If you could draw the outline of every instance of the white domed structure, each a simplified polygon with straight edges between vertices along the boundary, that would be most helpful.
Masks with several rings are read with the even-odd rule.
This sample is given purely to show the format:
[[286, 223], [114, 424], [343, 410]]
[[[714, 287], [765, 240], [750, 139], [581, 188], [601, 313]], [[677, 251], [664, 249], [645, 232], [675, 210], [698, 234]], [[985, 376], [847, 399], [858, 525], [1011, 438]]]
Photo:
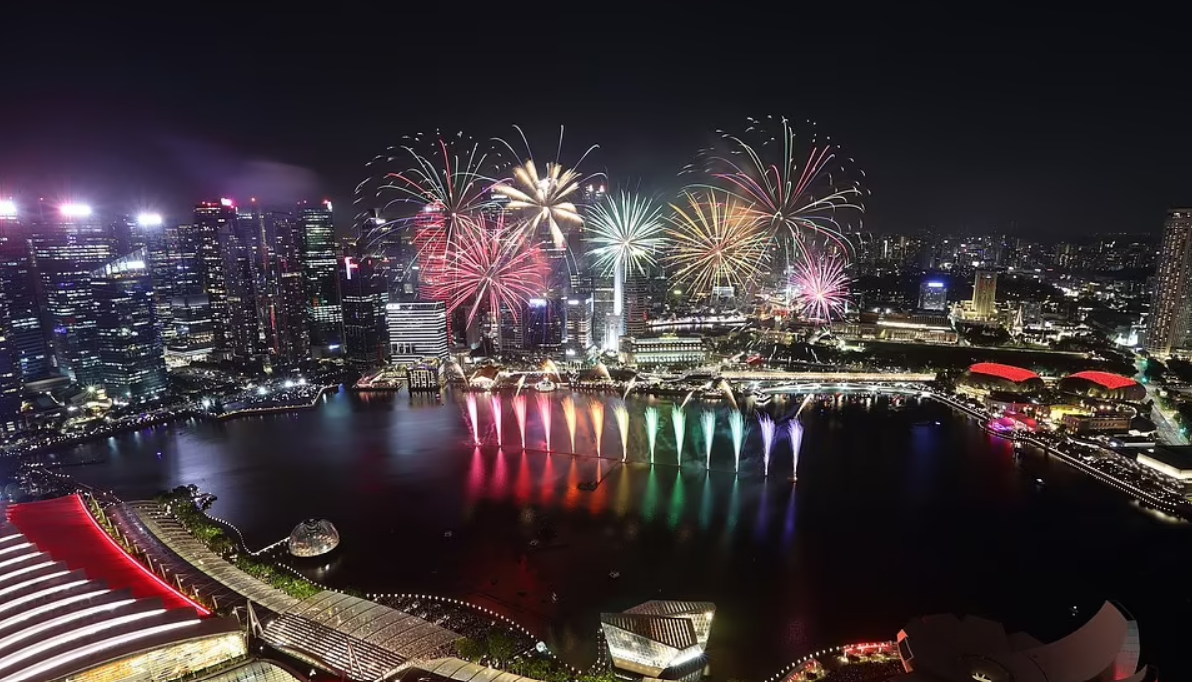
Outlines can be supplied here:
[[340, 536], [337, 530], [331, 522], [325, 519], [309, 519], [298, 524], [291, 533], [288, 540], [288, 548], [291, 555], [297, 557], [317, 557], [328, 553], [335, 549], [340, 543]]

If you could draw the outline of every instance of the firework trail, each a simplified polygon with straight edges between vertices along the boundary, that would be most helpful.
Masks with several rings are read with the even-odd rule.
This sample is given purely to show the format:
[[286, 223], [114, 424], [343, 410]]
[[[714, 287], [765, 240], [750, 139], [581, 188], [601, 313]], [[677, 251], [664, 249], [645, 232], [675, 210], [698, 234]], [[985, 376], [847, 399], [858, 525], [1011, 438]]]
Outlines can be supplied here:
[[[559, 223], [578, 225], [584, 222], [574, 202], [581, 185], [595, 176], [585, 176], [575, 168], [566, 168], [557, 160], [560, 155], [564, 130], [561, 126], [555, 161], [546, 163], [544, 175], [540, 173], [524, 133], [520, 127], [514, 126], [526, 151], [523, 157], [505, 140], [496, 140], [504, 145], [515, 158], [519, 157], [526, 159], [512, 169], [512, 179], [504, 180], [493, 186], [494, 192], [508, 198], [507, 209], [525, 214], [521, 235], [533, 240], [540, 226], [544, 223], [548, 226], [555, 248], [565, 248], [567, 242]], [[596, 146], [594, 145], [582, 155], [577, 167]]]
[[613, 407], [613, 416], [618, 428], [622, 446], [622, 462], [627, 461], [628, 449], [629, 425], [629, 414], [626, 406], [622, 402], [618, 401]]
[[570, 438], [571, 452], [575, 454], [575, 436], [577, 424], [577, 418], [574, 400], [569, 396], [562, 398], [561, 405]]
[[485, 309], [496, 317], [504, 309], [509, 310], [516, 320], [522, 303], [541, 294], [545, 284], [548, 266], [539, 246], [510, 238], [510, 231], [499, 224], [493, 225], [486, 219], [462, 221], [456, 231], [446, 256], [445, 267], [446, 277], [430, 288], [430, 298], [447, 301], [448, 318], [454, 310], [471, 301], [466, 316], [470, 326], [479, 311]]
[[685, 413], [682, 405], [674, 405], [672, 408], [672, 424], [676, 441], [676, 464], [681, 466], [683, 445], [685, 433]]
[[767, 413], [760, 413], [758, 416], [759, 427], [762, 435], [763, 447], [764, 476], [768, 476], [769, 467], [772, 448], [774, 442], [776, 427], [774, 420]]
[[728, 419], [732, 438], [732, 443], [734, 451], [735, 466], [734, 471], [739, 471], [740, 455], [745, 436], [745, 426], [743, 414], [736, 410], [730, 412]]
[[467, 408], [470, 421], [470, 426], [474, 444], [478, 445], [480, 444], [478, 424], [478, 415], [477, 400], [474, 393], [468, 393], [466, 399]]
[[796, 479], [799, 461], [803, 431], [802, 424], [793, 417], [788, 424], [788, 430], [791, 444], [792, 456], [792, 480]]
[[502, 404], [499, 395], [494, 393], [491, 397], [491, 409], [493, 416], [498, 447], [503, 446], [502, 431], [502, 420], [503, 422]]
[[847, 252], [852, 250], [845, 233], [850, 226], [842, 220], [855, 211], [858, 219], [864, 211], [863, 198], [866, 193], [859, 181], [851, 178], [864, 175], [830, 138], [819, 134], [812, 123], [798, 130], [788, 119], [769, 116], [762, 120], [749, 118], [747, 128], [740, 135], [718, 130], [723, 142], [722, 149], [701, 151], [700, 169], [711, 181], [695, 183], [700, 187], [717, 186], [730, 192], [747, 204], [760, 218], [771, 241], [784, 231], [790, 234], [796, 249], [804, 248], [809, 240], [823, 237]]
[[705, 442], [706, 460], [706, 469], [710, 469], [710, 459], [712, 451], [713, 441], [715, 426], [715, 412], [708, 410], [701, 413], [701, 423]]
[[707, 293], [717, 286], [732, 286], [737, 292], [749, 289], [768, 257], [766, 236], [759, 228], [757, 217], [739, 200], [726, 194], [711, 191], [700, 195], [685, 193], [686, 206], [671, 204], [673, 215], [667, 218], [670, 224], [668, 235], [673, 243], [673, 250], [661, 260], [675, 269], [673, 279], [683, 283], [695, 293]]
[[810, 252], [797, 264], [791, 280], [792, 293], [802, 315], [806, 320], [829, 323], [834, 319], [840, 319], [844, 317], [848, 300], [848, 287], [850, 280], [845, 271], [846, 264], [842, 259], [835, 257], [815, 257]]
[[593, 400], [589, 406], [589, 411], [593, 426], [596, 446], [596, 453], [598, 457], [601, 455], [601, 449], [604, 415], [604, 404], [598, 400]]
[[552, 403], [550, 397], [545, 394], [539, 393], [537, 396], [537, 402], [540, 418], [545, 434], [546, 450], [550, 451], [552, 416]]
[[526, 434], [527, 412], [526, 397], [518, 395], [514, 399], [513, 403], [515, 415], [518, 425], [522, 448], [526, 449]]
[[654, 464], [654, 458], [657, 435], [659, 424], [659, 411], [657, 407], [653, 406], [648, 406], [645, 410], [644, 416], [646, 425], [646, 429], [649, 453], [650, 457], [650, 463]]

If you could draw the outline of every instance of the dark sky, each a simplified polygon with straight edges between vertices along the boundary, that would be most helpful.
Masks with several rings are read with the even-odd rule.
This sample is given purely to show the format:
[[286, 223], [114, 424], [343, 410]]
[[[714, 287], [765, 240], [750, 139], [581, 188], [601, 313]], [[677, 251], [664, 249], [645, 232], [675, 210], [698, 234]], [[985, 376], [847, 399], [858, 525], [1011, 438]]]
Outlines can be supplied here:
[[1072, 26], [1070, 17], [1018, 17], [1001, 27], [972, 16], [972, 23], [940, 26], [941, 17], [824, 15], [787, 18], [722, 3], [707, 10], [639, 6], [547, 5], [541, 6], [425, 4], [387, 3], [375, 10], [353, 5], [351, 14], [187, 15], [75, 15], [63, 26], [54, 17], [8, 17], [0, 50], [4, 84], [0, 110], [0, 192], [22, 200], [71, 196], [115, 212], [154, 207], [184, 219], [187, 205], [207, 197], [260, 195], [268, 202], [331, 198], [346, 228], [354, 185], [364, 178], [363, 162], [405, 134], [441, 128], [482, 138], [511, 135], [514, 122], [528, 129], [544, 151], [566, 124], [565, 160], [598, 143], [590, 168], [653, 190], [677, 187], [674, 175], [719, 128], [743, 127], [744, 116], [770, 113], [814, 120], [843, 144], [869, 176], [867, 226], [877, 231], [1010, 229], [1031, 236], [1068, 238], [1100, 231], [1156, 231], [1167, 206], [1192, 200], [1192, 129], [1188, 112], [1187, 56], [1164, 26]]

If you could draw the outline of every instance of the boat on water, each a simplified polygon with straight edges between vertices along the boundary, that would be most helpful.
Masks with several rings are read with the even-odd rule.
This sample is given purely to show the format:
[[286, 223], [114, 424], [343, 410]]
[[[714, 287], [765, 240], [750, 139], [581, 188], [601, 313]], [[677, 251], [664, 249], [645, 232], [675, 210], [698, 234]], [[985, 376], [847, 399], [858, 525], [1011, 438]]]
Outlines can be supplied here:
[[555, 391], [557, 387], [555, 383], [552, 382], [548, 379], [544, 378], [535, 384], [534, 385], [534, 389], [539, 392], [550, 392]]

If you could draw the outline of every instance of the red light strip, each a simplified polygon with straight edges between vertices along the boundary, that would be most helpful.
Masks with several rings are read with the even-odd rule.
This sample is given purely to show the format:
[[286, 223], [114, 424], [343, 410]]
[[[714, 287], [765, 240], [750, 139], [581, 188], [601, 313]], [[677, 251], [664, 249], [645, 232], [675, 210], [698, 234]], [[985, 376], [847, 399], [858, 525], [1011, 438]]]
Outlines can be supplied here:
[[98, 523], [86, 508], [78, 494], [73, 496], [81, 510], [102, 537], [130, 564], [134, 566], [147, 576], [171, 592], [176, 594], [189, 603], [203, 616], [210, 616], [211, 612], [166, 582], [128, 554], [124, 550]]

